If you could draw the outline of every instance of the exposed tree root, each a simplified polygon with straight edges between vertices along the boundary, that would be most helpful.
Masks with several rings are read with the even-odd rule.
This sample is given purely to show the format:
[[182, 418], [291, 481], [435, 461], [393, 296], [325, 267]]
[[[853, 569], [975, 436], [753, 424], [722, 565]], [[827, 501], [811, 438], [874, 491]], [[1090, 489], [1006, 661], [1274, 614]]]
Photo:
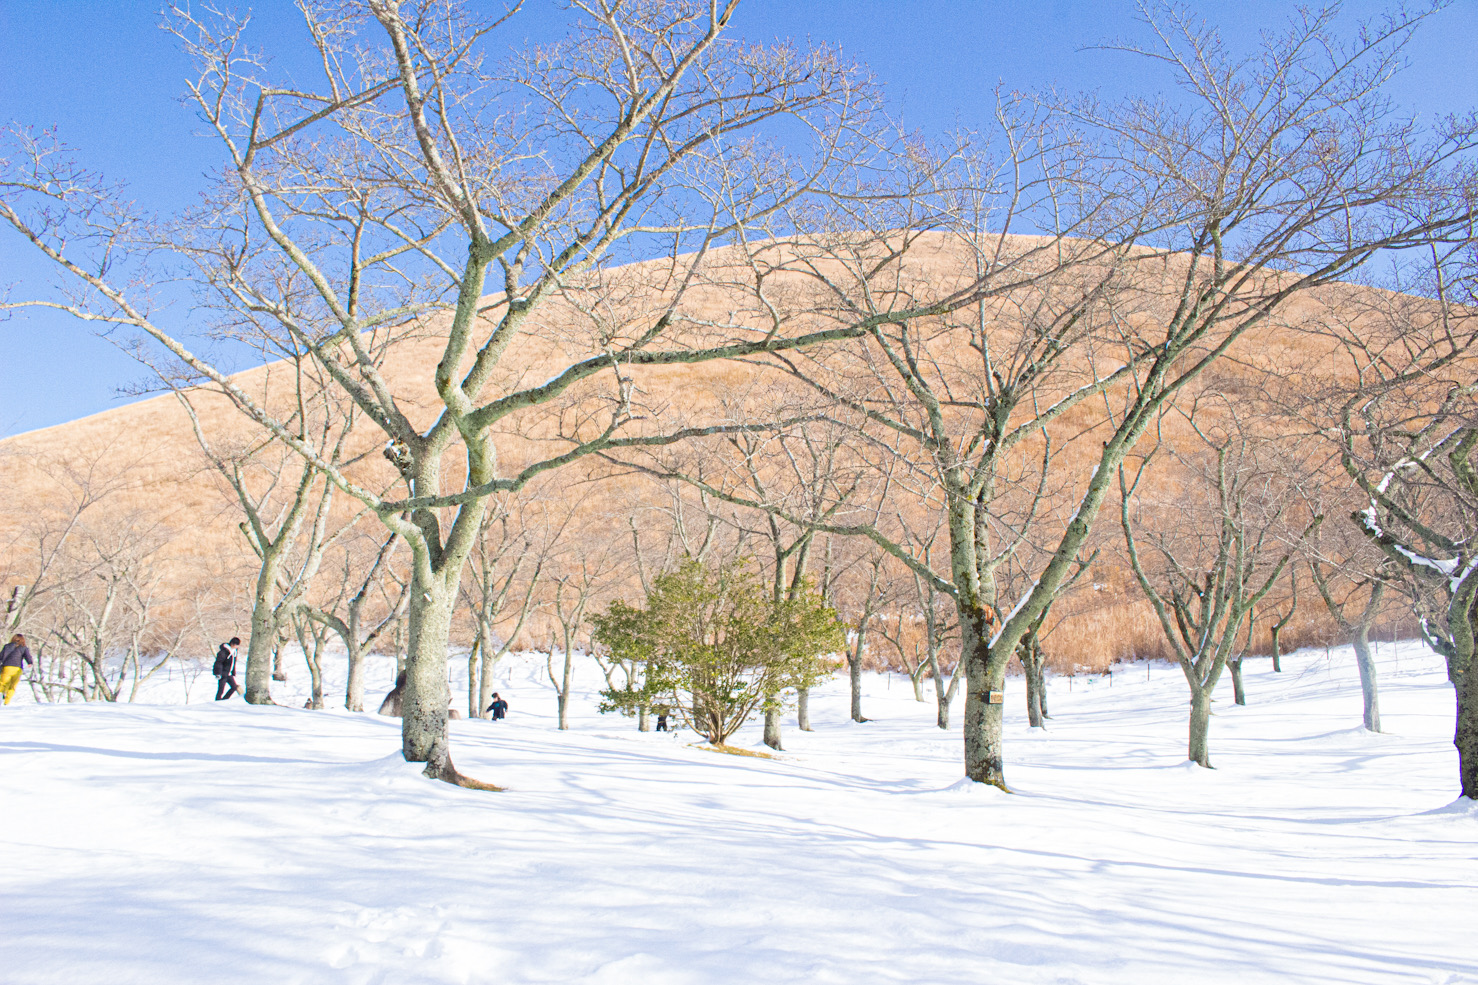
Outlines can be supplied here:
[[460, 773], [448, 760], [444, 765], [440, 766], [428, 762], [422, 774], [429, 778], [443, 781], [463, 788], [496, 792], [503, 792], [505, 788], [470, 777]]
[[1005, 793], [1010, 794], [1014, 793], [1007, 785], [1003, 779], [987, 780], [983, 780], [966, 776], [974, 781], [981, 784], [995, 787]]
[[458, 773], [456, 779], [452, 781], [455, 785], [470, 789], [494, 792], [504, 792], [505, 788]]

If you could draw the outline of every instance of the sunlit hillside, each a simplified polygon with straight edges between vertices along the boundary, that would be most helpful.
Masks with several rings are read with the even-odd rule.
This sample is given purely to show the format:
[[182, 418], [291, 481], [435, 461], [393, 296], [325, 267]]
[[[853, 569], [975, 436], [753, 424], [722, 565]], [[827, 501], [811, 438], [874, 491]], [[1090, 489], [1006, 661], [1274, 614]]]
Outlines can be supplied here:
[[[153, 590], [161, 613], [153, 631], [160, 645], [205, 652], [206, 640], [247, 625], [255, 563], [234, 496], [204, 455], [180, 398], [169, 393], [0, 442], [9, 495], [0, 515], [0, 542], [7, 544], [7, 585], [20, 583], [69, 524], [117, 545], [128, 539], [157, 582]], [[642, 578], [707, 536], [762, 561], [767, 556], [761, 515], [699, 496], [688, 486], [658, 482], [624, 465], [594, 458], [542, 476], [506, 503], [521, 538], [548, 551], [547, 585], [582, 570], [595, 585], [587, 612], [613, 597], [639, 595]], [[1122, 658], [1165, 654], [1160, 628], [1127, 571], [1115, 504], [1099, 517], [1094, 566], [1058, 605], [1044, 647], [1059, 672], [1100, 669]], [[505, 356], [490, 387], [506, 391], [541, 383], [570, 362], [599, 351], [603, 339], [631, 332], [661, 315], [666, 268], [650, 264], [619, 269], [604, 286], [615, 300], [593, 308], [556, 300]], [[724, 362], [634, 372], [630, 397], [636, 429], [727, 423], [805, 396], [792, 381], [752, 363]], [[1299, 328], [1328, 318], [1329, 306], [1360, 296], [1345, 289], [1300, 299], [1244, 337], [1198, 393], [1224, 395], [1218, 407], [1238, 406], [1266, 388], [1266, 374], [1338, 362], [1332, 342]], [[595, 429], [619, 385], [598, 374], [553, 406], [499, 425], [498, 467], [505, 475], [568, 447], [567, 438]], [[1111, 402], [1083, 403], [1061, 421], [1053, 438], [1053, 478], [1036, 521], [1046, 533], [1023, 546], [1023, 564], [1003, 569], [1005, 593], [1023, 586], [1033, 560], [1030, 550], [1057, 530], [1063, 510], [1080, 497]], [[260, 494], [295, 483], [296, 458], [263, 445], [261, 430], [217, 393], [188, 391], [208, 443], [222, 457], [254, 455], [246, 469]], [[418, 426], [428, 427], [438, 406], [433, 383], [445, 323], [433, 319], [397, 328], [380, 371]], [[357, 481], [394, 499], [397, 476], [382, 452], [383, 435], [360, 419], [341, 455]], [[717, 278], [687, 302], [691, 331], [760, 316], [753, 297]], [[664, 466], [688, 468], [719, 484], [736, 479], [734, 446], [712, 439], [662, 453]], [[295, 378], [289, 363], [277, 363], [234, 376], [235, 385], [276, 413], [291, 417]], [[1123, 307], [1136, 322], [1152, 326], [1168, 302], [1155, 277], [1172, 286], [1183, 266], [1166, 262], [1139, 273], [1147, 288]], [[1309, 588], [1283, 634], [1285, 648], [1329, 641], [1333, 627]], [[964, 258], [941, 238], [914, 260], [909, 274], [920, 282], [947, 283], [964, 278]], [[894, 664], [917, 619], [902, 590], [882, 607], [899, 643], [874, 636], [870, 661]], [[962, 395], [973, 391], [970, 355], [941, 323], [932, 357]], [[1185, 471], [1168, 461], [1153, 470], [1141, 492], [1163, 504], [1175, 501]], [[931, 507], [927, 488], [902, 483], [893, 509], [923, 525]], [[1270, 615], [1287, 610], [1288, 592], [1280, 587], [1254, 622], [1253, 652], [1268, 652]], [[859, 546], [833, 537], [823, 560], [812, 560], [812, 574], [856, 564]], [[1169, 415], [1158, 440], [1190, 453], [1195, 440], [1183, 416]], [[556, 626], [553, 610], [544, 604], [524, 624], [525, 643], [538, 646]], [[385, 535], [373, 516], [362, 516], [337, 545], [372, 543]], [[340, 492], [330, 508], [334, 530], [349, 522], [359, 504]], [[760, 473], [783, 479], [784, 463], [764, 459], [779, 452], [759, 443]], [[771, 290], [804, 308], [804, 284], [782, 281]], [[848, 575], [838, 578], [836, 596], [844, 611], [855, 588]], [[1019, 329], [1004, 309], [993, 311], [1005, 339]], [[1010, 488], [1001, 494], [1001, 510], [1023, 510]], [[1328, 471], [1327, 454], [1310, 442], [1306, 453]], [[342, 580], [333, 560], [322, 577]], [[506, 525], [490, 529], [489, 538], [508, 535]], [[1164, 510], [1146, 516], [1167, 523]], [[1211, 407], [1203, 420], [1226, 413]]]

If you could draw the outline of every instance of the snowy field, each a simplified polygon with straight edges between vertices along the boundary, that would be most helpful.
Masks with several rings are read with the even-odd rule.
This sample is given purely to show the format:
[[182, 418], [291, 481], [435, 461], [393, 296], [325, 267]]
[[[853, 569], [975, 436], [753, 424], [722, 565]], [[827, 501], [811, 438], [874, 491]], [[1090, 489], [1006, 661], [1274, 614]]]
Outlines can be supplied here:
[[[1262, 660], [1248, 670], [1249, 707], [1234, 707], [1227, 682], [1212, 723], [1212, 772], [1184, 765], [1186, 686], [1175, 668], [1122, 667], [1113, 679], [1052, 680], [1050, 729], [1033, 733], [1025, 727], [1020, 679], [1008, 691], [1010, 795], [959, 784], [960, 732], [941, 733], [904, 678], [868, 680], [866, 725], [847, 722], [845, 682], [839, 678], [813, 695], [814, 733], [786, 729], [784, 757], [770, 761], [696, 749], [692, 734], [640, 734], [631, 720], [594, 713], [595, 667], [582, 664], [571, 731], [554, 729], [555, 700], [534, 657], [505, 660], [497, 689], [512, 701], [508, 722], [454, 722], [456, 765], [510, 790], [494, 795], [426, 781], [397, 755], [399, 722], [370, 715], [209, 703], [208, 675], [195, 681], [186, 707], [182, 680], [151, 683], [151, 706], [33, 706], [24, 692], [0, 716], [6, 851], [0, 873], [0, 983], [108, 983], [599, 983], [603, 985], [708, 985], [712, 983], [1176, 983], [1478, 983], [1478, 813], [1456, 805], [1451, 692], [1435, 658], [1414, 644], [1380, 647], [1385, 735], [1362, 733], [1356, 673], [1348, 651], [1300, 651], [1278, 676]], [[295, 666], [278, 699], [301, 704], [307, 673]], [[387, 686], [392, 665], [380, 663], [371, 681]], [[737, 744], [761, 749], [754, 727]]]

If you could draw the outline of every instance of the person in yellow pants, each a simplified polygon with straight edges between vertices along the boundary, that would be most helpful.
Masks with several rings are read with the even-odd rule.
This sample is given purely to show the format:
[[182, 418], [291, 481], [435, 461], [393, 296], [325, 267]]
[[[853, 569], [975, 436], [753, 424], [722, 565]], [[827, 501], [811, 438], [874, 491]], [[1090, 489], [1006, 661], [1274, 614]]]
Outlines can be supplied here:
[[4, 696], [4, 704], [8, 705], [12, 699], [18, 684], [24, 666], [34, 664], [24, 635], [18, 633], [13, 636], [10, 642], [0, 649], [0, 691]]

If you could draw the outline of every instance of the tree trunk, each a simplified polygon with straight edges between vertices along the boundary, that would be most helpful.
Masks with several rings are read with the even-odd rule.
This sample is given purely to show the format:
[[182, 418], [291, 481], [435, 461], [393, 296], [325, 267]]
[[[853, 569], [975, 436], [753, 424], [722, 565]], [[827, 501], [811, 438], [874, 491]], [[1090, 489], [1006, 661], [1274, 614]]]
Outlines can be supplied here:
[[862, 695], [861, 636], [859, 635], [857, 646], [857, 652], [855, 656], [849, 656], [850, 708], [850, 718], [855, 722], [862, 723], [867, 721], [862, 712]]
[[915, 700], [920, 703], [924, 703], [925, 699], [922, 682], [925, 665], [921, 665], [912, 672], [911, 671], [910, 677], [913, 688]]
[[321, 644], [315, 642], [310, 655], [305, 645], [305, 661], [309, 669], [311, 686], [309, 708], [313, 710], [322, 710], [324, 706], [324, 697], [321, 662]]
[[352, 712], [362, 712], [364, 708], [364, 653], [355, 641], [346, 640], [347, 658], [347, 676], [345, 708]]
[[1212, 687], [1193, 688], [1192, 693], [1189, 726], [1188, 759], [1203, 767], [1210, 768], [1208, 739]]
[[1035, 671], [1030, 657], [1025, 657], [1023, 664], [1028, 722], [1030, 727], [1038, 728], [1043, 726], [1040, 714], [1040, 708], [1037, 698], [1037, 690], [1035, 680]]
[[1043, 662], [1039, 659], [1038, 664], [1036, 685], [1037, 691], [1037, 703], [1039, 714], [1043, 720], [1050, 720], [1050, 715], [1048, 704], [1047, 690], [1045, 686], [1045, 670]]
[[782, 750], [780, 718], [780, 708], [778, 704], [767, 704], [764, 714], [764, 725], [763, 740], [765, 745], [778, 751]]
[[490, 657], [487, 651], [488, 646], [487, 641], [490, 637], [492, 627], [483, 627], [481, 634], [482, 646], [480, 653], [480, 664], [479, 675], [477, 717], [487, 718], [490, 713], [488, 709], [491, 703], [494, 686], [495, 657]]
[[1454, 686], [1457, 709], [1454, 744], [1458, 751], [1461, 792], [1462, 796], [1478, 801], [1478, 673], [1471, 667], [1467, 672], [1455, 675]]
[[[324, 696], [322, 676], [322, 660], [325, 638], [329, 630], [314, 623], [305, 611], [297, 611], [292, 617], [297, 638], [310, 674], [310, 697], [305, 707], [312, 710], [322, 710], [324, 706]], [[287, 640], [279, 640], [279, 655], [286, 644]]]
[[1228, 662], [1231, 673], [1234, 693], [1234, 700], [1237, 705], [1245, 706], [1247, 702], [1244, 688], [1242, 670], [1242, 657]]
[[1381, 732], [1378, 697], [1378, 688], [1375, 662], [1370, 647], [1368, 622], [1362, 620], [1351, 636], [1361, 683], [1364, 728], [1373, 732]]
[[1003, 703], [992, 703], [989, 695], [1003, 691], [1005, 666], [991, 667], [989, 630], [984, 610], [961, 606], [960, 623], [962, 634], [961, 659], [965, 660], [966, 692], [964, 731], [965, 776], [977, 782], [986, 783], [1009, 791], [1004, 775], [1003, 736]]
[[468, 654], [467, 683], [468, 719], [480, 717], [480, 712], [483, 706], [479, 703], [480, 692], [479, 669], [480, 659], [481, 639], [476, 639]]
[[950, 727], [950, 707], [956, 688], [958, 677], [958, 668], [947, 684], [942, 677], [936, 653], [931, 653], [928, 657], [930, 671], [935, 683], [937, 707], [937, 724], [940, 729], [947, 731]]
[[1036, 643], [1034, 633], [1028, 643], [1018, 651], [1023, 666], [1029, 727], [1045, 727], [1045, 704], [1043, 694], [1043, 659], [1040, 647]]
[[283, 662], [283, 657], [282, 652], [287, 643], [285, 638], [279, 637], [273, 652], [273, 667], [272, 680], [280, 682], [285, 682], [288, 680]]
[[426, 776], [455, 783], [461, 780], [450, 757], [447, 715], [450, 704], [448, 677], [448, 641], [455, 591], [441, 586], [439, 577], [425, 578], [421, 563], [414, 566], [409, 605], [409, 627], [402, 723], [403, 753], [407, 762], [424, 762]]
[[650, 731], [650, 708], [648, 704], [643, 703], [638, 706], [638, 728], [640, 732], [646, 732]]
[[797, 692], [797, 728], [802, 731], [812, 731], [809, 715], [809, 688], [800, 688]]
[[854, 647], [848, 652], [850, 695], [850, 717], [854, 722], [863, 723], [867, 721], [862, 712], [862, 662], [865, 650], [865, 641], [871, 616], [865, 614], [859, 623]]
[[564, 653], [564, 662], [561, 686], [558, 695], [558, 730], [568, 730], [568, 707], [572, 681], [572, 653], [567, 646]]
[[1275, 673], [1281, 673], [1281, 654], [1279, 637], [1281, 626], [1275, 625], [1272, 630], [1272, 659], [1273, 669]]
[[[244, 698], [249, 704], [272, 704], [271, 691], [272, 663], [276, 646], [276, 619], [274, 611], [274, 594], [270, 585], [264, 588], [260, 577], [251, 618], [251, 630], [249, 635]], [[273, 568], [270, 573], [275, 580], [276, 572]], [[263, 579], [269, 573], [264, 566]]]

